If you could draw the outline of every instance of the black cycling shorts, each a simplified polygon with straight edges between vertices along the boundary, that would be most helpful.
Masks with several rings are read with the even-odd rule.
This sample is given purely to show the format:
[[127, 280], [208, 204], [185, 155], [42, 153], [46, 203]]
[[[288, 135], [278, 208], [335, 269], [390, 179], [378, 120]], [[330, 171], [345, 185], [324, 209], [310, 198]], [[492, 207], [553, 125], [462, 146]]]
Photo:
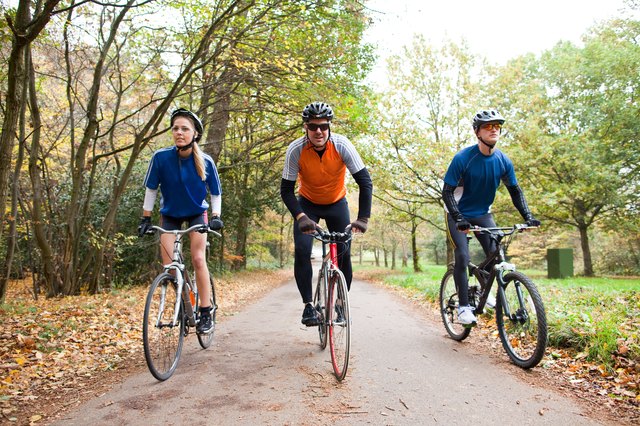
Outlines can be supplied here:
[[198, 224], [208, 224], [207, 211], [204, 211], [203, 214], [189, 217], [184, 217], [178, 218], [169, 216], [161, 215], [161, 227], [168, 231], [174, 230], [178, 230], [182, 229], [182, 225], [186, 222], [188, 224], [187, 228]]

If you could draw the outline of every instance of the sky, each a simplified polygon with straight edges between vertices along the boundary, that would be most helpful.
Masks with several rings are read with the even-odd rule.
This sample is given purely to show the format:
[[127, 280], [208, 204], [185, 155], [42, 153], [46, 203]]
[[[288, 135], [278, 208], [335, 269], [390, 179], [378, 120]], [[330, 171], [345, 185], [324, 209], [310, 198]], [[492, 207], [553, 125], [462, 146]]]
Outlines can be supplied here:
[[438, 46], [446, 38], [458, 42], [464, 38], [474, 52], [487, 58], [491, 64], [503, 65], [510, 59], [530, 52], [537, 54], [549, 49], [562, 40], [580, 43], [580, 38], [592, 25], [607, 19], [623, 16], [624, 0], [539, 0], [533, 1], [513, 0], [434, 0], [370, 0], [365, 4], [370, 10], [375, 23], [366, 31], [365, 40], [377, 47], [378, 61], [368, 79], [374, 84], [383, 84], [386, 80], [386, 57], [401, 53], [403, 47], [411, 44], [414, 34], [420, 33], [430, 42]]

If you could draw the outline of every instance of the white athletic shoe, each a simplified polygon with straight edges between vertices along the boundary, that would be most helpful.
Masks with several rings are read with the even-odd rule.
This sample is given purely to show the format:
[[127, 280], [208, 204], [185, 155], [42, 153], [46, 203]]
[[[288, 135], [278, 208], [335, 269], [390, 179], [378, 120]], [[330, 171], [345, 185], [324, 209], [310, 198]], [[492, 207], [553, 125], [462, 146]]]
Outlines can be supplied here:
[[494, 309], [496, 305], [496, 298], [490, 293], [487, 298], [485, 305], [486, 306], [489, 308]]
[[458, 322], [464, 325], [473, 325], [477, 323], [477, 319], [474, 313], [474, 308], [470, 306], [462, 306], [458, 308]]

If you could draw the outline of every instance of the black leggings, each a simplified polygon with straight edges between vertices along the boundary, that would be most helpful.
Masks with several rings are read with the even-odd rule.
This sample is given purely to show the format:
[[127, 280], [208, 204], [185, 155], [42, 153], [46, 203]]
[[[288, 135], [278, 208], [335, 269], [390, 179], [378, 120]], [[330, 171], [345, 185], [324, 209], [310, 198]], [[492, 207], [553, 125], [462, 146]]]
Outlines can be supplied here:
[[[300, 294], [304, 303], [312, 303], [312, 284], [313, 272], [311, 260], [311, 256], [314, 239], [311, 235], [305, 234], [299, 230], [297, 221], [294, 221], [294, 241], [295, 245], [294, 268], [294, 274]], [[324, 219], [329, 232], [343, 232], [350, 221], [348, 205], [346, 197], [331, 205], [320, 205], [312, 203], [303, 197], [299, 197], [300, 204], [305, 214], [317, 224], [320, 219]], [[350, 256], [350, 243], [345, 244], [338, 244], [338, 264], [346, 279], [348, 288], [350, 288], [352, 277], [352, 268]]]
[[[458, 293], [460, 306], [469, 306], [468, 289], [468, 265], [470, 258], [468, 242], [466, 234], [457, 230], [455, 222], [449, 214], [447, 214], [447, 219], [448, 237], [454, 248], [454, 256], [455, 260], [454, 269], [454, 280]], [[474, 234], [484, 250], [486, 257], [495, 250], [495, 244], [488, 234]], [[495, 227], [496, 225], [491, 214], [489, 213], [476, 218], [467, 219], [470, 224], [482, 227]]]

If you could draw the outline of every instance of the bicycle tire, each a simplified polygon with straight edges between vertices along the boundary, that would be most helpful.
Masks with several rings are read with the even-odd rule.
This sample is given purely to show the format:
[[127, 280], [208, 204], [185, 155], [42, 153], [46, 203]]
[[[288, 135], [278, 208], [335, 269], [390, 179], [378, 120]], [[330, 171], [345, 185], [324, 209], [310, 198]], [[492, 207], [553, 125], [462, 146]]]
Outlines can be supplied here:
[[506, 300], [507, 306], [502, 306], [505, 301], [502, 297], [497, 297], [496, 310], [496, 321], [499, 334], [503, 347], [514, 364], [524, 369], [528, 369], [537, 365], [543, 357], [546, 349], [548, 335], [546, 313], [542, 299], [537, 288], [531, 279], [519, 272], [511, 272], [504, 275], [504, 296]]
[[200, 345], [203, 349], [207, 349], [211, 344], [213, 340], [214, 336], [216, 323], [217, 307], [215, 289], [215, 284], [212, 276], [210, 273], [210, 305], [212, 309], [211, 313], [213, 326], [212, 330], [208, 333], [204, 334], [196, 334]]
[[[335, 270], [330, 274], [328, 298], [327, 306], [329, 343], [334, 374], [338, 381], [342, 381], [346, 375], [349, 361], [350, 343], [350, 330], [351, 322], [348, 295], [348, 290], [344, 276], [340, 270]], [[342, 318], [339, 318], [338, 311], [342, 305]]]
[[327, 269], [323, 262], [318, 274], [318, 280], [313, 300], [313, 305], [321, 316], [321, 320], [318, 326], [318, 330], [320, 345], [320, 349], [325, 350], [327, 343], [327, 325], [328, 311], [326, 310], [327, 306]]
[[440, 310], [444, 326], [447, 332], [452, 339], [457, 341], [461, 341], [467, 338], [471, 332], [471, 328], [459, 323], [457, 319], [458, 315], [459, 299], [452, 269], [448, 269], [441, 280], [439, 296]]
[[[174, 372], [177, 367], [183, 347], [184, 335], [183, 331], [184, 323], [184, 307], [181, 297], [177, 292], [177, 288], [174, 277], [170, 274], [165, 272], [155, 278], [149, 290], [145, 304], [143, 324], [143, 340], [145, 359], [151, 374], [159, 381], [167, 380]], [[178, 307], [177, 323], [173, 325], [173, 319], [175, 315], [176, 300], [179, 300]]]

